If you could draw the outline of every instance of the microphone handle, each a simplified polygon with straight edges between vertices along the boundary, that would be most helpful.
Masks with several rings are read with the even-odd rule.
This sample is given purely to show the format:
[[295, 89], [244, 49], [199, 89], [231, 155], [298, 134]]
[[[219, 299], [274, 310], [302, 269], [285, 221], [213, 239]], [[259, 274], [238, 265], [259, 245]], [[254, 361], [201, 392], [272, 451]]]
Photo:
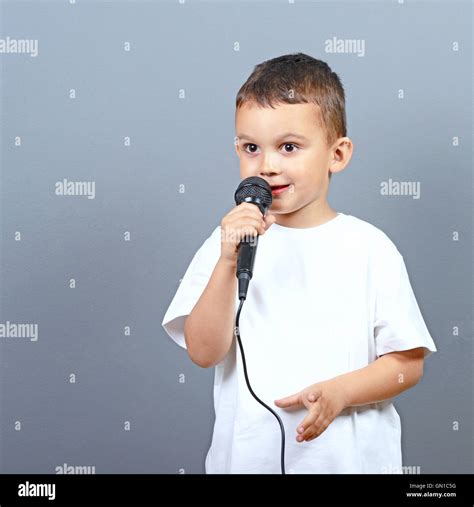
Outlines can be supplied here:
[[258, 243], [259, 234], [255, 236], [247, 236], [240, 242], [237, 267], [238, 286], [239, 294], [239, 299], [246, 299], [248, 287], [253, 274], [253, 269]]

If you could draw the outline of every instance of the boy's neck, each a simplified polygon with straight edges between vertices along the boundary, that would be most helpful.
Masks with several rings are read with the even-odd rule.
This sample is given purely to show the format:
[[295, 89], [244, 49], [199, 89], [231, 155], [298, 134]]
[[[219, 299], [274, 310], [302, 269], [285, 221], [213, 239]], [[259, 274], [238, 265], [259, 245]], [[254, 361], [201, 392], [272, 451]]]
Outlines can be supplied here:
[[337, 216], [337, 212], [325, 201], [322, 202], [314, 201], [292, 213], [273, 213], [276, 217], [275, 223], [284, 227], [297, 228], [307, 228], [319, 226], [331, 220]]

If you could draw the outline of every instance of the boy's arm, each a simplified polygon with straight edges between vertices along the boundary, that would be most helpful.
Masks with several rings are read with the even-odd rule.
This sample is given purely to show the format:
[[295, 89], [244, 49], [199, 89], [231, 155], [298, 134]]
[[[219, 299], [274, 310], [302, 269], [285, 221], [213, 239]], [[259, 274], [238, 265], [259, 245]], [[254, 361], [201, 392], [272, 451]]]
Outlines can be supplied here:
[[339, 383], [344, 394], [346, 407], [373, 403], [391, 398], [412, 387], [417, 384], [423, 375], [424, 353], [423, 346], [403, 351], [397, 351], [383, 355], [367, 366], [335, 377], [330, 380]]
[[208, 368], [220, 362], [229, 350], [232, 344], [234, 328], [235, 298], [237, 285], [236, 268], [236, 263], [227, 261], [221, 257], [217, 262], [207, 285], [191, 312], [186, 319], [184, 329], [185, 339], [189, 355], [194, 363], [204, 368]]
[[367, 366], [357, 370], [343, 374], [309, 386], [297, 393], [274, 401], [279, 408], [286, 408], [303, 405], [308, 409], [308, 413], [302, 422], [297, 426], [297, 442], [309, 441], [319, 436], [342, 410], [351, 406], [370, 404], [389, 399], [414, 386], [421, 378], [423, 374], [424, 351], [422, 346], [410, 350], [394, 352], [383, 355]]

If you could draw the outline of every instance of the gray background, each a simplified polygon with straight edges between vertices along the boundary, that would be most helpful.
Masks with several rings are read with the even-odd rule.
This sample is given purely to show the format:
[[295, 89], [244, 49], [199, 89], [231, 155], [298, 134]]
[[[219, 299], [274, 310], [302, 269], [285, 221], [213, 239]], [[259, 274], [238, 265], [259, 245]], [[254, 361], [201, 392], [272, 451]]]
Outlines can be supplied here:
[[[349, 168], [331, 179], [329, 201], [335, 209], [371, 222], [392, 239], [403, 255], [418, 302], [439, 351], [426, 361], [422, 383], [394, 399], [402, 420], [403, 466], [420, 466], [421, 473], [473, 473], [472, 392], [472, 10], [471, 2], [367, 1], [342, 2], [288, 1], [185, 1], [77, 1], [74, 5], [66, 1], [1, 1], [1, 37], [38, 39], [39, 55], [1, 54], [1, 322], [38, 323], [39, 340], [0, 337], [1, 378], [0, 463], [2, 473], [53, 473], [59, 464], [95, 466], [95, 473], [203, 473], [214, 420], [212, 390], [214, 370], [199, 369], [162, 329], [161, 320], [195, 251], [233, 205], [233, 193], [239, 181], [238, 160], [233, 150], [235, 93], [257, 63], [282, 54], [301, 51], [328, 62], [346, 88], [348, 132], [356, 148]], [[54, 195], [55, 182], [64, 180], [96, 182], [96, 198]], [[326, 53], [324, 41], [333, 37], [365, 40], [365, 56]], [[380, 182], [389, 180], [421, 182], [421, 198], [380, 195]], [[123, 137], [130, 136], [132, 146], [124, 147]], [[22, 147], [14, 146], [15, 136], [21, 136]], [[76, 279], [76, 289], [69, 288], [69, 279]], [[404, 89], [405, 99], [398, 99], [398, 89]], [[124, 241], [124, 231], [130, 231], [131, 241]], [[452, 241], [453, 231], [459, 231], [459, 241]], [[131, 327], [131, 336], [124, 335], [124, 326]], [[179, 98], [179, 89], [185, 89], [186, 99]], [[20, 230], [22, 241], [15, 241], [15, 232]], [[77, 99], [68, 98], [73, 87]], [[128, 40], [132, 51], [123, 51]], [[460, 146], [451, 145], [456, 135]]]

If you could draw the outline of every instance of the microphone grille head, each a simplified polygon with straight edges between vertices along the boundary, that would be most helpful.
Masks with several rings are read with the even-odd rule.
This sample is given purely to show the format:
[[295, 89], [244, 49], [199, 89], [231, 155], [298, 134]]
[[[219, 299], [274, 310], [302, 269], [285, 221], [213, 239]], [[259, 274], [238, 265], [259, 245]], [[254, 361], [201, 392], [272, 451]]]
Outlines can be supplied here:
[[272, 193], [270, 185], [262, 178], [258, 177], [249, 177], [241, 181], [235, 193], [234, 198], [237, 206], [243, 202], [250, 202], [256, 204], [260, 209], [260, 210], [264, 216], [267, 210], [272, 204]]

